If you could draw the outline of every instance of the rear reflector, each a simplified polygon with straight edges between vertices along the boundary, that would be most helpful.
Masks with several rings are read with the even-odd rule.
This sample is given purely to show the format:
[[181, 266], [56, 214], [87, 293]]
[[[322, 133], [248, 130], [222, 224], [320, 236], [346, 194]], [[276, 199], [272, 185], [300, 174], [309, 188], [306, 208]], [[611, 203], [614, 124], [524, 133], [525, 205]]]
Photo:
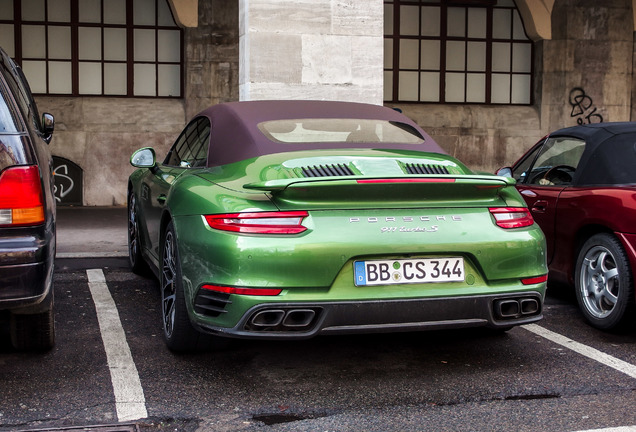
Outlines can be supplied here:
[[518, 228], [530, 226], [534, 223], [534, 221], [531, 214], [527, 208], [512, 208], [507, 207], [503, 208], [490, 208], [489, 210], [495, 220], [496, 225], [502, 228], [507, 229]]
[[251, 234], [296, 234], [304, 232], [307, 228], [301, 224], [303, 219], [308, 216], [308, 212], [304, 211], [293, 211], [289, 212], [269, 212], [241, 213], [210, 215], [203, 216], [207, 223], [212, 228], [224, 231], [237, 232]]
[[543, 275], [541, 276], [533, 277], [529, 278], [521, 279], [522, 284], [525, 285], [529, 285], [543, 283], [547, 281], [548, 277], [548, 275]]
[[247, 288], [233, 287], [210, 285], [204, 285], [200, 288], [212, 291], [230, 294], [246, 295], [269, 296], [274, 296], [279, 295], [282, 291], [282, 289], [258, 288]]
[[18, 166], [6, 169], [0, 175], [0, 226], [22, 226], [42, 224], [45, 220], [44, 209], [44, 202], [38, 166]]

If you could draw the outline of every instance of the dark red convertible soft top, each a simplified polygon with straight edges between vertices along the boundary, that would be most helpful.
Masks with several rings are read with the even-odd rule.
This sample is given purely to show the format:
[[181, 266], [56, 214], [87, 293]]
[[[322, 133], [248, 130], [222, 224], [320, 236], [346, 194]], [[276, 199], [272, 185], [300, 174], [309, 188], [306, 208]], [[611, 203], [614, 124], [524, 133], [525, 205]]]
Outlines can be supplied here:
[[[402, 114], [392, 109], [376, 105], [348, 102], [284, 100], [286, 101], [253, 101], [224, 103], [215, 105], [199, 113], [197, 117], [202, 116], [210, 118], [211, 126], [208, 166], [216, 166], [268, 154], [301, 150], [359, 148], [376, 148], [445, 153], [433, 139], [414, 122]], [[314, 143], [282, 143], [271, 140], [259, 129], [258, 125], [263, 122], [282, 119], [319, 119], [322, 118], [367, 119], [385, 120], [391, 122], [405, 124], [416, 130], [423, 137], [423, 143], [418, 145], [399, 143], [320, 142]]]

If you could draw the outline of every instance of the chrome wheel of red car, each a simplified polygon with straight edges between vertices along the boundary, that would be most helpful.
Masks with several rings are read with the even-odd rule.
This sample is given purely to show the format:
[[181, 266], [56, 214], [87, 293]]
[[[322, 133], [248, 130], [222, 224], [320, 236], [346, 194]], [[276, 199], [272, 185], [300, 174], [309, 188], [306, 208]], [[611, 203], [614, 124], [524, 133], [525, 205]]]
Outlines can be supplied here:
[[597, 234], [589, 239], [581, 248], [577, 262], [576, 277], [576, 294], [579, 305], [585, 317], [593, 326], [603, 329], [609, 329], [614, 328], [621, 324], [627, 316], [626, 311], [631, 305], [633, 297], [632, 279], [628, 259], [619, 241], [614, 237], [608, 234]]

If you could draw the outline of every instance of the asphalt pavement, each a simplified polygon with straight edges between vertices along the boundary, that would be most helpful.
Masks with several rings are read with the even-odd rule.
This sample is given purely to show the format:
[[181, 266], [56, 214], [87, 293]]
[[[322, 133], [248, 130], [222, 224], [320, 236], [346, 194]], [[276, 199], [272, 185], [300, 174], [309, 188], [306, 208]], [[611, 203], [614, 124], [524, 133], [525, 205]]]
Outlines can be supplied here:
[[[224, 349], [176, 355], [166, 348], [161, 337], [161, 296], [156, 279], [140, 277], [129, 270], [127, 256], [127, 212], [125, 207], [58, 207], [56, 278], [56, 347], [48, 353], [19, 353], [0, 343], [0, 431], [69, 431], [73, 430], [165, 432], [242, 431], [466, 431], [568, 432], [573, 431], [636, 432], [636, 332], [605, 333], [585, 325], [573, 298], [550, 297], [546, 301], [546, 318], [540, 323], [495, 334], [477, 329], [418, 333], [334, 336], [302, 341], [235, 341]], [[117, 362], [108, 360], [116, 342]]]
[[57, 211], [57, 258], [112, 258], [127, 257], [127, 210], [125, 206], [103, 207], [68, 207], [58, 206]]

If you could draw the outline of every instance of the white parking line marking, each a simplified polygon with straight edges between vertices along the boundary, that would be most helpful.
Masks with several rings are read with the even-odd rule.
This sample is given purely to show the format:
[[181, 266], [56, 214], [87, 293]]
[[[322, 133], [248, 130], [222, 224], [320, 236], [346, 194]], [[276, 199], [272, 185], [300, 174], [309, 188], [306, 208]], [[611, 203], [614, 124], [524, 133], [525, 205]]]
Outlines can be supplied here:
[[138, 373], [131, 354], [115, 303], [108, 289], [102, 269], [88, 269], [87, 273], [89, 284], [89, 288], [95, 304], [101, 334], [105, 349], [115, 397], [118, 421], [128, 421], [137, 420], [148, 416], [145, 402], [145, 398]]
[[529, 324], [521, 327], [527, 330], [569, 349], [598, 362], [615, 369], [633, 378], [636, 378], [636, 366], [595, 349], [575, 341], [557, 333], [553, 332], [535, 324]]

